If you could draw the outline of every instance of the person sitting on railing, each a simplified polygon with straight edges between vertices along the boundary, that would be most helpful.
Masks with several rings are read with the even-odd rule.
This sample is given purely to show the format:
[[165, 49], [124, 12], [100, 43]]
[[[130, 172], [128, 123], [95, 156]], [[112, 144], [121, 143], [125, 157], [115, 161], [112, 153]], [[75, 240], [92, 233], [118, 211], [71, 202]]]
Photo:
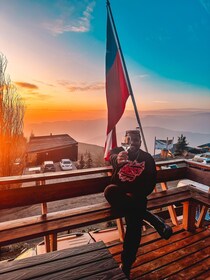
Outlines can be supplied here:
[[114, 209], [123, 211], [125, 214], [125, 218], [127, 226], [123, 246], [123, 250], [121, 256], [122, 265], [121, 266], [124, 273], [129, 278], [131, 267], [135, 260], [141, 238], [142, 225], [144, 220], [148, 221], [158, 232], [163, 238], [168, 239], [172, 234], [172, 228], [168, 225], [160, 218], [147, 210], [147, 196], [154, 190], [156, 183], [156, 166], [153, 157], [148, 153], [140, 149], [141, 143], [141, 138], [139, 130], [130, 130], [125, 132], [130, 141], [130, 147], [128, 151], [126, 151], [121, 147], [114, 148], [110, 153], [110, 162], [113, 167], [113, 173], [111, 181], [111, 184], [106, 187], [104, 193], [106, 199]]

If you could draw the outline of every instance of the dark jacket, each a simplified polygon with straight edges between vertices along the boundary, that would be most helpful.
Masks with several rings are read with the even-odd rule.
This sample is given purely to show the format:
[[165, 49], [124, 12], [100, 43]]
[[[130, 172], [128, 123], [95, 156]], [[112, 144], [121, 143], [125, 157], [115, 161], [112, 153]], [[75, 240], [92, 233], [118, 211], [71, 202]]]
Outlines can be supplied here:
[[[140, 149], [137, 153], [134, 154], [129, 151], [128, 156], [131, 163], [127, 163], [117, 164], [117, 156], [119, 152], [123, 151], [123, 148], [117, 147], [112, 150], [110, 154], [110, 162], [114, 169], [112, 178], [111, 183], [121, 186], [125, 191], [126, 193], [130, 193], [134, 196], [141, 198], [145, 198], [154, 190], [156, 183], [156, 179], [157, 175], [155, 162], [152, 156], [148, 153]], [[127, 178], [128, 179], [124, 180], [124, 174], [126, 174]], [[136, 159], [136, 165], [135, 161]]]

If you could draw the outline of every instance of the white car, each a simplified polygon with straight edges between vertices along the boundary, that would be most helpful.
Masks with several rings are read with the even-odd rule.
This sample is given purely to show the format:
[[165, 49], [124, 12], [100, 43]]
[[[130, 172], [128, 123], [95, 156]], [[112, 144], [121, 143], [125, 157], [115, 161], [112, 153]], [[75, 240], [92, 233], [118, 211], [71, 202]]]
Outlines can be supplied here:
[[53, 161], [44, 161], [42, 165], [41, 169], [43, 173], [48, 172], [55, 172], [56, 170], [55, 166]]
[[193, 159], [191, 160], [198, 162], [206, 164], [210, 164], [210, 152], [205, 152], [207, 153], [199, 154], [195, 155]]
[[72, 170], [73, 168], [72, 163], [70, 159], [61, 159], [60, 164], [60, 168], [63, 170]]

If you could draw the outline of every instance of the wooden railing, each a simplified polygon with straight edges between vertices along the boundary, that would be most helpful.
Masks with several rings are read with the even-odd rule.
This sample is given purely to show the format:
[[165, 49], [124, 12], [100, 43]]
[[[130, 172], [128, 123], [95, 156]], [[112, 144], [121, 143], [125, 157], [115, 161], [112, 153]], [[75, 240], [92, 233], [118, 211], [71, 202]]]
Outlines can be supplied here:
[[[112, 169], [109, 165], [108, 167], [93, 168], [82, 170], [75, 170], [71, 171], [8, 177], [4, 177], [0, 178], [0, 209], [4, 209], [13, 208], [21, 206], [28, 206], [36, 204], [41, 204], [45, 210], [43, 210], [42, 215], [31, 217], [13, 221], [0, 223], [0, 245], [10, 244], [10, 238], [12, 243], [21, 240], [25, 240], [33, 237], [40, 236], [50, 233], [52, 242], [49, 242], [48, 251], [56, 249], [55, 241], [57, 232], [61, 231], [68, 228], [72, 228], [101, 221], [123, 217], [122, 213], [113, 213], [107, 203], [102, 203], [97, 205], [70, 211], [61, 211], [47, 214], [47, 203], [49, 202], [103, 192], [105, 187], [109, 184]], [[151, 209], [167, 206], [173, 207], [173, 205], [176, 201], [185, 202], [184, 207], [185, 216], [184, 219], [185, 229], [193, 228], [194, 220], [189, 217], [189, 213], [195, 213], [195, 204], [199, 202], [207, 208], [210, 202], [209, 195], [197, 190], [194, 191], [194, 196], [192, 197], [193, 189], [188, 187], [177, 190], [167, 190], [150, 195], [148, 204]], [[169, 181], [184, 179], [189, 179], [210, 186], [210, 166], [204, 166], [183, 160], [172, 160], [174, 161], [157, 162], [157, 183], [165, 183]], [[180, 165], [180, 168], [161, 170], [161, 166], [174, 163]], [[21, 188], [12, 188], [13, 184], [22, 184]], [[27, 229], [31, 231], [30, 233], [24, 233]], [[6, 189], [3, 188], [6, 184]]]

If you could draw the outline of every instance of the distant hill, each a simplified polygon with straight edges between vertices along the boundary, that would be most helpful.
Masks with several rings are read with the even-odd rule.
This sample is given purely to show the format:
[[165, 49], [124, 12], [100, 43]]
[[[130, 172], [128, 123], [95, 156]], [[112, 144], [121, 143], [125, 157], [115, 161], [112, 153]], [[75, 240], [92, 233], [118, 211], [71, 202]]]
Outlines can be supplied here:
[[173, 130], [186, 131], [204, 134], [206, 133], [210, 133], [210, 113], [191, 113], [187, 115], [181, 115], [183, 114], [178, 115], [168, 116], [162, 115], [160, 116], [148, 115], [143, 118], [142, 119], [142, 124], [143, 126], [160, 127], [167, 129]]
[[80, 160], [82, 153], [84, 157], [87, 153], [90, 153], [93, 161], [93, 165], [98, 167], [99, 166], [103, 166], [104, 164], [104, 158], [103, 160], [104, 152], [104, 148], [101, 146], [91, 144], [81, 143], [79, 141], [78, 146], [78, 160], [79, 158]]
[[[206, 112], [203, 113], [187, 112], [175, 115], [176, 111], [173, 115], [147, 115], [141, 118], [142, 125], [149, 151], [153, 154], [154, 148], [154, 141], [155, 137], [162, 139], [170, 138], [174, 137], [176, 143], [179, 135], [183, 134], [187, 138], [190, 146], [195, 147], [205, 143], [210, 142], [210, 113]], [[104, 147], [104, 145], [106, 134], [106, 127], [107, 123], [105, 119], [99, 119], [95, 120], [84, 120], [70, 121], [50, 122], [36, 123], [25, 126], [25, 134], [29, 137], [31, 130], [36, 136], [41, 135], [47, 135], [51, 133], [56, 134], [67, 133], [77, 141], [81, 143], [93, 144]], [[117, 126], [118, 142], [120, 140], [126, 129], [135, 129], [137, 124], [134, 117], [123, 117]]]

